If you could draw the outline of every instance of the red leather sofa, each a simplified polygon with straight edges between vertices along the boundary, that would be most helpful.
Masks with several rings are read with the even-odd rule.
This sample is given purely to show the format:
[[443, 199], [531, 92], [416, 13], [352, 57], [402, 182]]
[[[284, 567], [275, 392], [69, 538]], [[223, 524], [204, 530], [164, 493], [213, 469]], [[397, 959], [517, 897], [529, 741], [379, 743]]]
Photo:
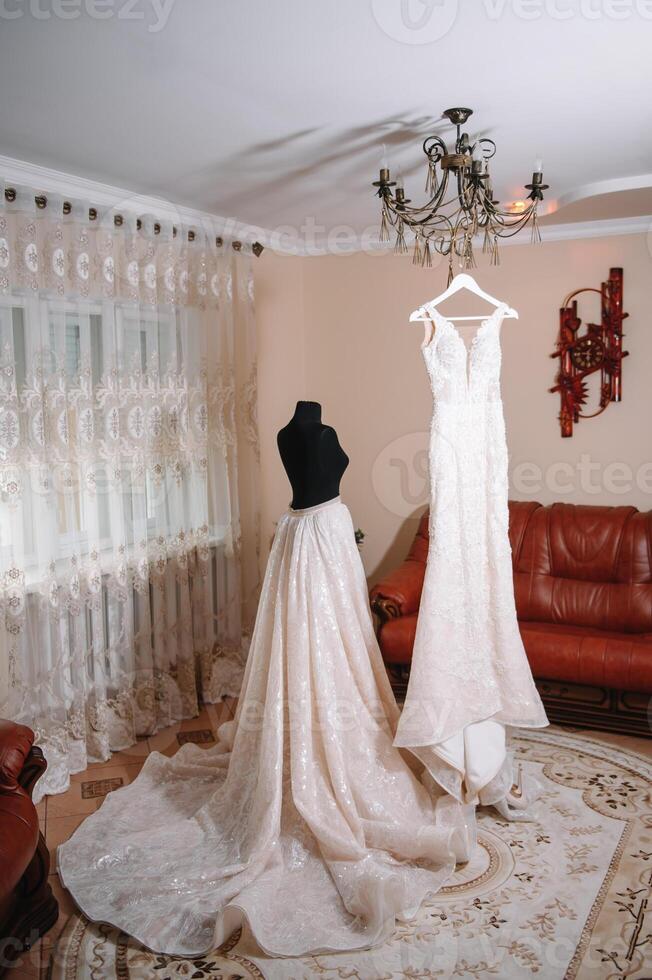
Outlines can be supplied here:
[[33, 787], [47, 766], [41, 750], [33, 745], [34, 733], [25, 726], [0, 719], [0, 976], [5, 972], [16, 977], [21, 975], [20, 963], [22, 954], [53, 926], [58, 917], [58, 905], [48, 882], [50, 862], [48, 849], [39, 827], [38, 815], [31, 798]]
[[[631, 507], [586, 506], [557, 503], [545, 507], [536, 502], [509, 502], [516, 608], [523, 641], [536, 682], [552, 721], [650, 736], [652, 722], [652, 511], [642, 513]], [[371, 606], [377, 616], [379, 644], [394, 687], [399, 694], [407, 684], [428, 547], [428, 513], [423, 515], [407, 559], [371, 589]]]

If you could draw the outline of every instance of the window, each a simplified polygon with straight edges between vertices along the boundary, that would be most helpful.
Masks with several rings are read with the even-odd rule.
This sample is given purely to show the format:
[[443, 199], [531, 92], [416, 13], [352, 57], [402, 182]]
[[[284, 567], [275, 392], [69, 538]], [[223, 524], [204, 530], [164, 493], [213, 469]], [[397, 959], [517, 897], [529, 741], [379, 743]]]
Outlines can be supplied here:
[[[9, 347], [15, 367], [16, 390], [23, 399], [30, 388], [35, 391], [35, 372], [39, 367], [45, 374], [51, 389], [47, 412], [40, 416], [43, 425], [58, 425], [58, 436], [71, 450], [59, 460], [53, 460], [45, 487], [39, 487], [38, 465], [23, 468], [23, 478], [35, 481], [29, 493], [22, 493], [19, 509], [4, 508], [0, 530], [0, 545], [18, 533], [22, 535], [22, 549], [28, 565], [37, 563], [39, 512], [55, 507], [59, 538], [57, 552], [65, 557], [86, 548], [90, 536], [104, 548], [112, 547], [111, 533], [118, 525], [127, 544], [135, 544], [135, 525], [145, 520], [149, 532], [153, 527], [165, 532], [169, 524], [169, 502], [163, 488], [157, 486], [147, 466], [141, 491], [136, 483], [128, 457], [120, 464], [122, 487], [117, 506], [108, 461], [93, 460], [94, 493], [88, 493], [83, 481], [88, 480], [88, 463], [83, 451], [79, 404], [92, 393], [92, 439], [102, 422], [95, 392], [113, 365], [126, 374], [166, 371], [180, 350], [177, 319], [174, 314], [144, 313], [134, 308], [85, 303], [67, 304], [54, 300], [30, 299], [18, 303], [15, 298], [9, 302], [0, 300], [0, 341]], [[34, 439], [38, 440], [33, 411], [19, 413], [21, 427], [31, 419], [32, 432], [20, 434], [36, 450]], [[4, 414], [0, 407], [0, 428], [14, 423], [15, 412]], [[63, 390], [61, 408], [52, 409], [59, 384]]]

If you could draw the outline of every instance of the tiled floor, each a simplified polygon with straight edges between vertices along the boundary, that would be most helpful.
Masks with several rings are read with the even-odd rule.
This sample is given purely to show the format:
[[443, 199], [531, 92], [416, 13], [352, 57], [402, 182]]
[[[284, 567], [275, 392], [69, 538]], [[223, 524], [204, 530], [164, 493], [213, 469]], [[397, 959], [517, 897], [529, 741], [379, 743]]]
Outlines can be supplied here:
[[[88, 766], [87, 770], [72, 777], [70, 788], [66, 793], [45, 798], [38, 806], [41, 824], [51, 855], [51, 884], [60, 906], [59, 920], [34, 949], [22, 959], [21, 964], [9, 972], [9, 980], [45, 980], [53, 947], [74, 906], [69, 894], [60, 884], [55, 871], [55, 856], [56, 846], [69, 838], [85, 816], [100, 806], [106, 793], [134, 779], [139, 772], [147, 755], [153, 750], [172, 756], [184, 742], [190, 740], [206, 747], [215, 744], [215, 736], [218, 726], [233, 716], [236, 700], [228, 699], [220, 704], [205, 706], [198, 716], [161, 731], [150, 738], [143, 739], [125, 751], [114, 753], [111, 759], [105, 763]], [[644, 755], [652, 760], [652, 740], [600, 732], [584, 732], [579, 729], [568, 729], [579, 734], [585, 734]]]
[[55, 870], [55, 854], [57, 845], [68, 839], [87, 814], [97, 809], [108, 792], [133, 780], [140, 771], [147, 755], [153, 750], [172, 756], [184, 742], [189, 740], [206, 747], [214, 745], [217, 727], [232, 717], [235, 705], [234, 699], [228, 699], [220, 704], [205, 706], [197, 717], [179, 723], [137, 743], [124, 751], [114, 753], [110, 760], [104, 763], [91, 765], [83, 772], [72, 776], [69, 790], [62, 794], [47, 797], [37, 805], [41, 827], [51, 854], [50, 883], [60, 906], [59, 921], [29, 953], [24, 955], [20, 963], [9, 971], [7, 980], [45, 980], [52, 951], [59, 935], [74, 908], [74, 904], [67, 890], [62, 887]]

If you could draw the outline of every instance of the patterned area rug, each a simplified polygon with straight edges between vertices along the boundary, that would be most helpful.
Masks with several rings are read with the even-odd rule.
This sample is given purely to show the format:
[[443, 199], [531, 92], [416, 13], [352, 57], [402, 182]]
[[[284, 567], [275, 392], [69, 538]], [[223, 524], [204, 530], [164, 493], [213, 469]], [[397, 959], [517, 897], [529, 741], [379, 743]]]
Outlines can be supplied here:
[[400, 925], [391, 941], [378, 949], [357, 953], [278, 960], [262, 956], [247, 936], [238, 932], [226, 945], [203, 957], [189, 960], [153, 954], [114, 928], [90, 923], [82, 916], [71, 915], [52, 960], [52, 980], [182, 980], [246, 980], [250, 978], [306, 980], [380, 980], [460, 977], [543, 980], [652, 978], [652, 765], [643, 757], [587, 737], [551, 730], [516, 735], [514, 749], [525, 767], [535, 771], [545, 787], [536, 823], [507, 823], [489, 811], [479, 814], [479, 847], [475, 859], [457, 873], [452, 883], [423, 906], [415, 921]]

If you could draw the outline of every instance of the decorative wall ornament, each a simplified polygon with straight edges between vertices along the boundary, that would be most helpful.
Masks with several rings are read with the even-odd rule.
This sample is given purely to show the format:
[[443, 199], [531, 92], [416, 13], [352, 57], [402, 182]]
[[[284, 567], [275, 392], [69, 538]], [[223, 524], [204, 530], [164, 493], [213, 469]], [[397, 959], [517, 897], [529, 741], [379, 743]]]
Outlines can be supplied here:
[[[576, 290], [567, 296], [560, 310], [560, 326], [556, 351], [549, 356], [559, 359], [559, 369], [554, 387], [550, 388], [551, 393], [559, 392], [561, 399], [560, 421], [562, 437], [572, 437], [574, 424], [582, 418], [591, 418], [603, 413], [610, 403], [622, 401], [622, 359], [629, 355], [622, 347], [623, 336], [622, 322], [629, 315], [622, 312], [623, 294], [623, 268], [610, 268], [608, 281], [602, 283], [600, 288], [586, 287]], [[585, 332], [579, 334], [582, 321], [577, 312], [577, 295], [588, 292], [598, 293], [601, 298], [601, 323], [587, 323]], [[600, 395], [598, 408], [592, 412], [583, 411], [589, 392], [587, 377], [600, 372]]]

